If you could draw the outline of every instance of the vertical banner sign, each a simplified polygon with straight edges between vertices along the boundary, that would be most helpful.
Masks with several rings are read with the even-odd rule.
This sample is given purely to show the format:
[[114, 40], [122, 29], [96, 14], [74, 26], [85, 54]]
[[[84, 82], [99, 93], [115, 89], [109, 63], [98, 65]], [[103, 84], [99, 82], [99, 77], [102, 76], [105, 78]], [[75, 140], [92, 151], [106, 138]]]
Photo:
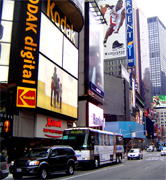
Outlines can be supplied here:
[[133, 18], [133, 11], [132, 0], [127, 0], [126, 3], [126, 21], [127, 37], [127, 53], [128, 63], [127, 61], [128, 66], [135, 66], [135, 53], [134, 48], [135, 50], [134, 45], [134, 31], [133, 26], [134, 28], [133, 21], [134, 23]]
[[[27, 88], [31, 88], [31, 92], [32, 91], [36, 92], [37, 84], [37, 77], [38, 61], [39, 41], [40, 18], [41, 4], [40, 0], [27, 0], [22, 2], [21, 6], [22, 12], [21, 11], [22, 18], [20, 26], [21, 26], [20, 37], [19, 51], [18, 80], [17, 84], [21, 87], [17, 89], [17, 96], [18, 98], [19, 94], [18, 90], [21, 88], [22, 90]], [[28, 107], [33, 108], [37, 107], [35, 106], [30, 103], [30, 106], [27, 104], [24, 106], [18, 103], [22, 101], [17, 101], [16, 106], [19, 107], [20, 105], [23, 107]]]

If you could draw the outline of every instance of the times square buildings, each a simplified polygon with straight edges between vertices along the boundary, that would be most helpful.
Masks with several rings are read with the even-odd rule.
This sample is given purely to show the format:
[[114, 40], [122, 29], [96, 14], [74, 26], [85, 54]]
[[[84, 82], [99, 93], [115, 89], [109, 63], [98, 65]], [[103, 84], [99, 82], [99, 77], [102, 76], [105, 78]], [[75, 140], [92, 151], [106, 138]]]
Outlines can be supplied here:
[[[1, 0], [1, 7], [0, 57], [1, 91], [1, 148], [7, 147], [9, 157], [9, 161], [22, 153], [25, 147], [30, 148], [43, 145], [51, 145], [61, 143], [62, 135], [64, 129], [75, 126], [85, 126], [112, 131], [112, 128], [119, 133], [122, 133], [126, 139], [126, 144], [131, 145], [131, 138], [134, 138], [137, 145], [143, 143], [146, 129], [144, 111], [144, 101], [140, 94], [140, 82], [139, 68], [141, 68], [134, 51], [139, 49], [137, 40], [134, 36], [128, 37], [127, 42], [121, 35], [122, 40], [125, 45], [120, 57], [116, 57], [113, 59], [125, 59], [125, 68], [121, 65], [121, 79], [116, 80], [104, 73], [103, 62], [104, 57], [103, 36], [104, 38], [103, 25], [109, 25], [106, 20], [100, 9], [103, 1], [94, 1], [72, 0], [68, 1], [50, 0], [29, 0], [25, 1], [13, 0]], [[111, 94], [111, 84], [106, 87], [105, 78], [109, 82], [112, 78], [112, 82], [118, 83], [119, 91], [115, 92], [115, 96], [121, 96], [122, 98], [113, 103], [105, 103], [107, 97]], [[121, 107], [119, 112], [114, 113], [111, 109], [112, 104], [116, 104], [117, 101]], [[132, 7], [129, 6], [127, 17], [135, 22]], [[134, 42], [133, 49], [127, 50], [127, 43]], [[133, 23], [124, 21], [126, 25], [132, 27], [130, 30], [134, 29]], [[110, 115], [115, 115], [116, 122], [111, 123]], [[135, 89], [136, 78], [138, 82], [138, 90]], [[128, 5], [132, 5], [132, 1], [128, 1]], [[132, 31], [127, 34], [134, 34]], [[115, 5], [117, 1], [112, 1]], [[116, 110], [120, 108], [117, 106]]]

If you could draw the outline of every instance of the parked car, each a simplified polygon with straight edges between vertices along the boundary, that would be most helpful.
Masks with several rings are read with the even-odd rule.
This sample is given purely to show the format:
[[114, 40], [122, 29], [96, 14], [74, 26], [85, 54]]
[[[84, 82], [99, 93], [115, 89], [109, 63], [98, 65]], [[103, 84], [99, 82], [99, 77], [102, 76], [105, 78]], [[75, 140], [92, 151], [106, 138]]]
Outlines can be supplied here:
[[161, 156], [166, 155], [166, 147], [163, 147], [161, 150]]
[[3, 179], [7, 177], [9, 173], [8, 169], [7, 168], [8, 164], [7, 166], [7, 163], [5, 159], [2, 155], [1, 153], [0, 156], [0, 179]]
[[147, 152], [151, 152], [154, 151], [154, 146], [150, 146], [147, 148]]
[[66, 173], [70, 175], [74, 174], [75, 167], [77, 163], [77, 158], [73, 149], [69, 146], [61, 146], [57, 145], [57, 146], [35, 148], [30, 151], [29, 152], [26, 156], [15, 160], [11, 162], [11, 164], [9, 168], [10, 173], [13, 174], [13, 178], [16, 179], [22, 179], [23, 176], [36, 176], [40, 179], [47, 179], [49, 175], [54, 173], [57, 172], [61, 172], [65, 171]]
[[143, 154], [140, 148], [135, 148], [131, 149], [128, 153], [127, 158], [128, 160], [133, 159], [143, 159]]

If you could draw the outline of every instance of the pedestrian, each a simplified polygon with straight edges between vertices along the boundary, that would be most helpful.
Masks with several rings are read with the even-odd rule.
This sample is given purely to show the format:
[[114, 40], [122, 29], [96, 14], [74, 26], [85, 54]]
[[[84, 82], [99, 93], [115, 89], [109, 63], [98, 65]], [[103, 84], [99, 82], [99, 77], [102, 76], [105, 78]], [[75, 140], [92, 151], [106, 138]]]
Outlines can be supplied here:
[[8, 160], [7, 148], [5, 146], [3, 150], [2, 149], [2, 154], [6, 161]]

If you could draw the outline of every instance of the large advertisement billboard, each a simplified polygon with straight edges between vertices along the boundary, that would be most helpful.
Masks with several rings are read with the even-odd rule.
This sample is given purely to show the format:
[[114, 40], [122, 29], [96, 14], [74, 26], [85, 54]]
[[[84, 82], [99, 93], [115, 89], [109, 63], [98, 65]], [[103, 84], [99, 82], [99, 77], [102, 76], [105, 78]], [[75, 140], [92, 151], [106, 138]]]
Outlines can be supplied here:
[[[104, 85], [103, 68], [103, 52], [102, 37], [103, 28], [101, 24], [99, 23], [94, 15], [92, 7], [90, 5], [89, 12], [89, 73], [90, 89], [103, 98], [104, 96]], [[89, 94], [91, 94], [90, 91]]]
[[153, 108], [158, 108], [163, 107], [161, 108], [166, 108], [166, 95], [161, 95], [157, 96], [153, 96]]
[[39, 46], [39, 53], [40, 51], [39, 58], [38, 75], [37, 98], [37, 107], [38, 107], [59, 113], [70, 117], [77, 118], [78, 88], [78, 50], [74, 44], [70, 40], [64, 36], [64, 33], [43, 13], [41, 13], [40, 41]]
[[106, 59], [122, 57], [126, 56], [126, 28], [125, 23], [126, 25], [125, 10], [125, 0], [124, 2], [120, 0], [101, 0], [98, 2], [101, 9], [102, 15], [103, 13], [105, 20], [106, 18], [107, 24], [102, 25], [104, 26], [103, 37], [105, 38], [103, 39], [104, 51], [104, 59]]
[[52, 111], [65, 115], [72, 117], [77, 118], [77, 108], [78, 88], [78, 81], [55, 64], [43, 56], [39, 54], [39, 59], [38, 78], [37, 99], [37, 107], [43, 108]]

